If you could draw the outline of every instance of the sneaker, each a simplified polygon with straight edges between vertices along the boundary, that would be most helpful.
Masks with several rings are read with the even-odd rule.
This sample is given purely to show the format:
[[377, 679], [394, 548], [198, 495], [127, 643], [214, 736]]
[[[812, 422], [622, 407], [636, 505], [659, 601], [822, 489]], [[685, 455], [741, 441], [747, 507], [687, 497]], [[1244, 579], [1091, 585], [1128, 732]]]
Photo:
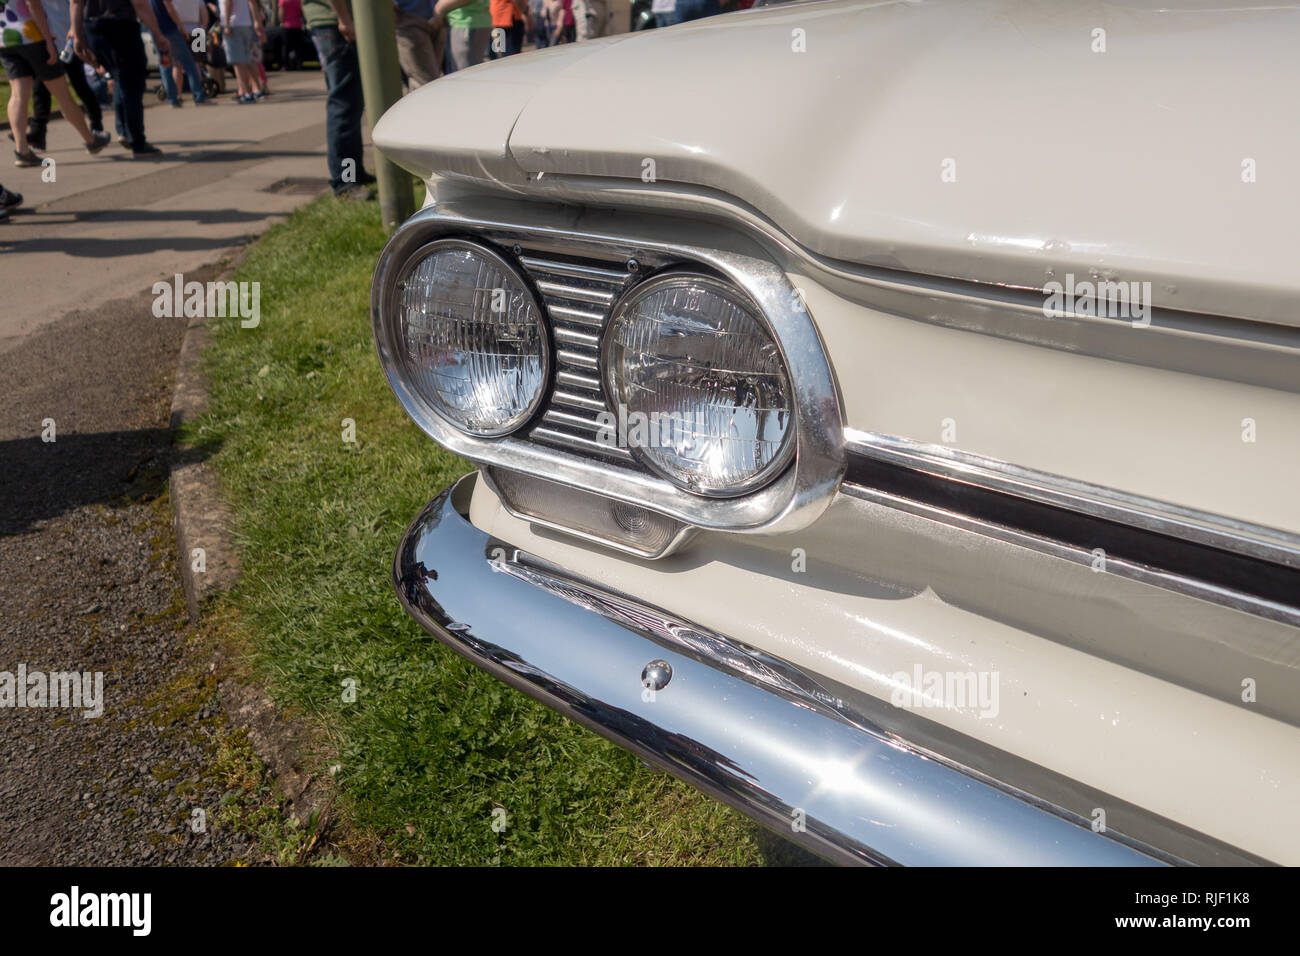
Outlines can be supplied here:
[[169, 105], [173, 108], [182, 108], [183, 106], [182, 102], [178, 101], [170, 102]]
[[101, 131], [97, 133], [92, 132], [92, 142], [86, 145], [87, 152], [94, 155], [101, 151], [112, 141], [110, 136]]
[[375, 195], [374, 191], [358, 183], [353, 183], [336, 190], [334, 194], [337, 199], [346, 200], [366, 201], [375, 199]]
[[21, 205], [23, 199], [22, 195], [0, 187], [0, 209], [7, 210]]
[[162, 155], [163, 151], [159, 148], [151, 144], [147, 143], [141, 147], [133, 149], [133, 156], [137, 158], [145, 156], [155, 156]]
[[251, 95], [254, 101], [260, 101], [265, 98], [266, 93], [258, 91]]
[[44, 151], [47, 149], [45, 133], [34, 133], [29, 130], [27, 138], [30, 148], [35, 150]]
[[363, 169], [357, 175], [357, 183], [364, 185], [373, 185], [378, 181], [374, 175]]
[[30, 148], [24, 153], [14, 150], [15, 161], [15, 165], [19, 167], [32, 167], [41, 165], [41, 159]]
[[119, 145], [126, 149], [130, 149], [132, 148], [130, 140], [124, 136], [120, 136], [116, 139]]

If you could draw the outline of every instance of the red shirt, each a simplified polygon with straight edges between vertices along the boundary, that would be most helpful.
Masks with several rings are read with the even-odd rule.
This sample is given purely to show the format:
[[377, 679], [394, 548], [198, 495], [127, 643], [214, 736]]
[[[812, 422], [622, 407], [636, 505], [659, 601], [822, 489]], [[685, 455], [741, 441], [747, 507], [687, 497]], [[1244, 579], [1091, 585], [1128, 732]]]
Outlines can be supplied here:
[[281, 25], [286, 28], [293, 29], [302, 29], [304, 25], [301, 0], [279, 0], [279, 6], [281, 17]]

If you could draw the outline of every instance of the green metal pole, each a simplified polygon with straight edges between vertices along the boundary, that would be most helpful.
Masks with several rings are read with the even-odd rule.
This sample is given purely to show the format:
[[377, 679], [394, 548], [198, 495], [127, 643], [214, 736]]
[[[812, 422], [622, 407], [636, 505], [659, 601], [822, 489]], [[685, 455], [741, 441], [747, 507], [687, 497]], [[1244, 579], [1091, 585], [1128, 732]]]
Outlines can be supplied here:
[[[385, 111], [401, 97], [402, 93], [396, 46], [394, 6], [392, 0], [353, 0], [353, 16], [367, 117], [372, 130]], [[381, 214], [385, 231], [391, 231], [414, 212], [414, 195], [411, 175], [390, 161], [376, 147], [375, 160]]]

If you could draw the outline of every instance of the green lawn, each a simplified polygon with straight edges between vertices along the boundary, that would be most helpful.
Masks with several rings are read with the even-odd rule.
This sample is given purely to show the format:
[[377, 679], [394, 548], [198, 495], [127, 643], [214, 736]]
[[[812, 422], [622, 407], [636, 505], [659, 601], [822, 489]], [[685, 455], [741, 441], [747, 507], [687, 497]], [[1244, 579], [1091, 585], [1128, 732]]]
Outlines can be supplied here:
[[[253, 246], [235, 278], [261, 283], [261, 324], [244, 330], [236, 320], [219, 320], [206, 361], [213, 389], [211, 408], [186, 432], [189, 441], [220, 444], [213, 456], [236, 512], [243, 573], [241, 584], [211, 612], [248, 645], [253, 663], [280, 702], [322, 728], [332, 747], [346, 832], [342, 849], [355, 860], [445, 864], [747, 864], [804, 859], [747, 820], [498, 682], [439, 645], [405, 616], [390, 588], [390, 564], [398, 537], [429, 497], [470, 467], [427, 440], [405, 416], [386, 385], [371, 343], [367, 305], [371, 269], [384, 240], [375, 204], [342, 203], [327, 197], [300, 211]], [[355, 420], [357, 442], [346, 445], [341, 439], [343, 419]], [[355, 679], [358, 700], [345, 704], [341, 684]], [[504, 833], [491, 828], [497, 806], [507, 813]]]

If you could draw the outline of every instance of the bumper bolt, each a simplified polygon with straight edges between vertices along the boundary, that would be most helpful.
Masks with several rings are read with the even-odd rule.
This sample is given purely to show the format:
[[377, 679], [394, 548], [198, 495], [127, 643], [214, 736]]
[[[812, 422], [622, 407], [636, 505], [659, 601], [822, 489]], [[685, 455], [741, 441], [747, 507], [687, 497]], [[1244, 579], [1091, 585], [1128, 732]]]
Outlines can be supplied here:
[[661, 660], [656, 660], [647, 664], [643, 670], [641, 677], [641, 682], [645, 687], [655, 691], [661, 690], [670, 682], [672, 675], [672, 669], [668, 662]]

